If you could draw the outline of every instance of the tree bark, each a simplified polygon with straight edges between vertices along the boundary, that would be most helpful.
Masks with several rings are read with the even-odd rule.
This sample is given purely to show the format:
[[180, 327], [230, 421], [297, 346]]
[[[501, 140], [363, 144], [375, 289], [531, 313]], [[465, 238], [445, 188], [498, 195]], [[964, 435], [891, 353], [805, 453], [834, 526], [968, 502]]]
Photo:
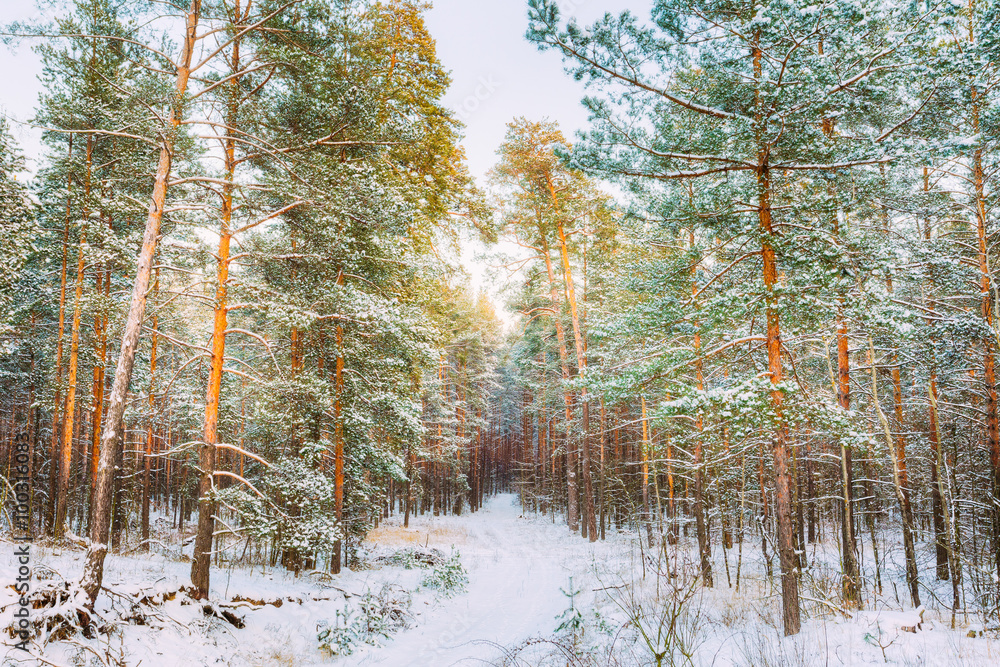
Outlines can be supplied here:
[[[887, 444], [892, 454], [895, 491], [900, 506], [904, 543], [904, 553], [906, 564], [906, 577], [913, 608], [920, 607], [918, 568], [916, 560], [914, 537], [915, 530], [911, 503], [907, 465], [905, 427], [901, 375], [898, 353], [894, 345], [891, 355], [891, 375], [893, 390], [894, 415], [897, 431], [894, 443], [878, 401], [877, 393], [874, 396], [874, 404], [888, 436]], [[890, 230], [890, 220], [887, 207], [883, 205], [881, 211], [884, 231], [888, 237]], [[892, 274], [887, 274], [885, 279], [887, 291], [890, 295], [894, 293]], [[873, 361], [875, 353], [872, 339], [869, 335], [869, 348]], [[880, 166], [883, 184], [887, 188], [884, 166]], [[877, 381], [873, 377], [873, 391], [877, 392]], [[876, 372], [873, 364], [872, 373]]]
[[[938, 479], [938, 458], [940, 446], [939, 437], [940, 428], [937, 419], [937, 412], [935, 408], [937, 397], [936, 357], [935, 352], [936, 339], [932, 337], [930, 341], [930, 354], [928, 390], [930, 397], [928, 406], [929, 418], [928, 436], [931, 450], [930, 473], [931, 479], [932, 518], [935, 537], [936, 555], [936, 578], [943, 581], [949, 579], [949, 560], [941, 494]], [[926, 196], [930, 191], [929, 168], [923, 167], [923, 190]], [[932, 238], [931, 223], [929, 217], [925, 219], [924, 234], [925, 241], [930, 242]], [[929, 309], [933, 306], [929, 298], [925, 298]], [[928, 326], [932, 323], [928, 318]]]
[[67, 193], [62, 250], [62, 259], [60, 275], [60, 292], [56, 358], [56, 385], [53, 410], [50, 447], [50, 462], [48, 510], [46, 516], [46, 533], [55, 536], [55, 524], [59, 451], [60, 440], [59, 436], [60, 412], [62, 408], [63, 341], [65, 328], [65, 308], [67, 279], [69, 230], [72, 213], [72, 157], [73, 135], [70, 135], [68, 142], [67, 175]]
[[[583, 431], [581, 468], [584, 487], [584, 520], [589, 539], [592, 543], [597, 540], [597, 531], [591, 468], [589, 396], [585, 386], [581, 391]], [[579, 376], [586, 373], [586, 359], [583, 334], [581, 327], [569, 257], [565, 231], [561, 219], [557, 225], [563, 269], [566, 298], [569, 306], [574, 334], [578, 371]], [[555, 202], [555, 187], [550, 183], [553, 198]]]
[[[226, 333], [228, 326], [228, 285], [231, 241], [233, 234], [232, 228], [234, 183], [236, 164], [236, 141], [232, 131], [227, 129], [222, 141], [225, 161], [225, 173], [221, 196], [219, 244], [217, 252], [217, 281], [213, 315], [213, 331], [211, 345], [211, 364], [207, 389], [203, 440], [199, 447], [199, 515], [191, 568], [191, 579], [195, 599], [203, 599], [209, 597], [211, 560], [214, 535], [216, 503], [213, 497], [215, 487], [214, 480], [217, 464], [218, 426], [225, 358]], [[241, 91], [240, 37], [232, 39], [229, 68], [232, 78], [227, 88], [229, 92], [225, 117], [226, 127], [233, 128], [239, 124], [238, 103]], [[245, 19], [240, 0], [236, 0], [231, 22], [236, 31]]]
[[78, 262], [68, 375], [68, 382], [63, 425], [63, 429], [54, 528], [54, 536], [57, 540], [63, 537], [68, 526], [66, 526], [70, 476], [73, 448], [73, 439], [76, 410], [76, 398], [83, 285], [85, 277], [86, 226], [80, 230]]
[[881, 408], [878, 392], [877, 371], [875, 364], [875, 352], [872, 338], [870, 334], [868, 340], [871, 359], [871, 374], [873, 405], [883, 430], [886, 444], [892, 460], [894, 489], [901, 511], [903, 530], [904, 551], [906, 563], [906, 579], [914, 609], [920, 606], [918, 575], [915, 553], [913, 521], [912, 513], [905, 489], [905, 458], [900, 457], [900, 452], [893, 440], [890, 424]]
[[[850, 446], [840, 441], [841, 463], [840, 467], [841, 481], [842, 519], [841, 523], [843, 576], [842, 581], [842, 596], [847, 604], [861, 608], [860, 588], [860, 570], [857, 558], [857, 543], [854, 529], [853, 494], [853, 458]], [[837, 315], [837, 341], [838, 355], [837, 392], [839, 405], [846, 412], [850, 412], [850, 391], [849, 342], [846, 319], [844, 315], [844, 300], [842, 296], [838, 298]]]
[[[107, 358], [107, 317], [103, 314], [95, 314], [94, 321], [94, 343], [96, 362], [93, 371], [92, 402], [92, 431], [91, 454], [91, 503], [90, 510], [92, 516], [93, 506], [93, 484], [96, 480], [96, 474], [99, 461], [100, 439], [100, 428], [102, 420], [104, 397], [105, 373], [105, 366]], [[100, 294], [102, 290], [102, 273], [98, 272], [95, 293]], [[110, 292], [110, 274], [107, 274], [107, 283], [103, 287], [106, 291], [105, 296]]]
[[783, 627], [786, 636], [797, 634], [801, 629], [797, 574], [795, 566], [797, 562], [794, 549], [790, 486], [788, 436], [782, 412], [783, 392], [779, 386], [783, 378], [783, 366], [778, 301], [774, 291], [778, 280], [776, 257], [771, 239], [774, 234], [771, 207], [772, 186], [769, 167], [770, 147], [764, 140], [765, 115], [760, 93], [763, 82], [759, 33], [753, 38], [752, 61], [755, 84], [755, 109], [756, 143], [758, 148], [757, 173], [759, 199], [758, 204], [759, 229], [762, 236], [762, 271], [765, 290], [768, 368], [773, 389], [771, 397], [775, 423], [771, 438], [775, 480], [775, 511], [777, 522], [778, 548], [782, 574]]
[[[334, 463], [335, 489], [335, 513], [340, 533], [343, 534], [344, 463], [343, 401], [344, 385], [343, 373], [344, 369], [343, 340], [343, 327], [338, 324], [336, 328], [336, 335], [337, 355], [335, 365], [335, 392], [334, 415], [335, 441]], [[331, 571], [335, 574], [340, 573], [342, 565], [342, 540], [338, 539], [333, 546], [333, 553], [331, 563]], [[338, 277], [338, 282], [342, 281], [342, 272]]]
[[[565, 433], [567, 494], [567, 525], [574, 533], [578, 528], [578, 516], [575, 448], [571, 439], [572, 395], [569, 389], [564, 389], [566, 429]], [[561, 319], [561, 305], [556, 284], [549, 245], [544, 230], [539, 224], [539, 231], [550, 290], [550, 298], [558, 345], [563, 383], [568, 382], [570, 375], [565, 334]]]
[[[199, 447], [199, 473], [198, 494], [199, 518], [192, 563], [191, 578], [196, 598], [206, 598], [209, 592], [211, 557], [214, 528], [215, 503], [212, 498], [217, 455], [219, 410], [221, 399], [221, 386], [225, 357], [225, 340], [227, 325], [227, 289], [231, 232], [230, 227], [232, 207], [232, 183], [231, 178], [224, 187], [222, 221], [218, 251], [217, 285], [214, 309], [210, 372], [207, 389], [203, 440]], [[227, 153], [231, 148], [231, 142], [227, 139]]]
[[[158, 319], [154, 314], [150, 362], [150, 379], [148, 405], [150, 412], [150, 417], [146, 437], [145, 454], [143, 461], [142, 505], [141, 510], [141, 538], [144, 545], [143, 549], [148, 551], [148, 544], [150, 528], [150, 473], [153, 450], [154, 434], [154, 418], [153, 413], [155, 404], [154, 399], [158, 336], [157, 337]], [[153, 287], [153, 294], [157, 294], [159, 287], [159, 269], [157, 269]]]
[[[705, 586], [710, 588], [714, 586], [711, 559], [711, 549], [709, 540], [708, 527], [705, 515], [704, 488], [704, 476], [705, 466], [703, 449], [704, 413], [700, 408], [697, 413], [694, 436], [695, 440], [693, 451], [694, 483], [694, 502], [693, 507], [695, 518], [702, 580]], [[700, 323], [695, 319], [694, 324], [695, 329], [694, 342], [696, 378], [696, 388], [700, 395], [704, 390], [704, 380], [701, 338], [699, 329]], [[698, 290], [697, 279], [698, 264], [696, 262], [692, 268], [692, 294], [695, 299]], [[694, 234], [692, 230], [690, 241], [692, 252], [694, 249]]]
[[[861, 608], [860, 586], [861, 582], [853, 507], [853, 453], [849, 445], [842, 440], [840, 444], [841, 456], [840, 466], [843, 510], [841, 516], [842, 576], [841, 591], [844, 601], [850, 606]], [[850, 412], [850, 367], [848, 326], [845, 314], [846, 300], [845, 287], [837, 295], [836, 319], [837, 333], [837, 382], [836, 391], [840, 408], [846, 412]], [[825, 116], [822, 120], [822, 131], [829, 141], [834, 133], [834, 120]], [[833, 233], [838, 245], [842, 245], [838, 210], [833, 217], [832, 223]], [[818, 48], [818, 55], [823, 56], [823, 41], [821, 37]], [[837, 193], [831, 185], [828, 191], [832, 199]]]
[[649, 494], [649, 478], [650, 474], [649, 461], [650, 440], [645, 397], [641, 395], [642, 444], [641, 458], [642, 470], [642, 521], [646, 529], [648, 546], [653, 547], [655, 543], [653, 533], [651, 505]]
[[138, 346], [152, 269], [167, 193], [176, 134], [183, 115], [184, 97], [191, 71], [191, 64], [202, 0], [192, 0], [186, 18], [186, 32], [176, 79], [175, 95], [169, 118], [169, 125], [162, 137], [158, 165], [140, 253], [138, 258], [136, 274], [113, 384], [107, 407], [106, 425], [102, 434], [101, 451], [94, 500], [95, 510], [90, 532], [91, 543], [88, 550], [81, 583], [92, 607], [100, 590], [103, 579], [103, 568], [110, 525], [115, 456], [117, 448], [121, 446], [121, 432], [136, 352]]
[[[988, 333], [983, 339], [983, 364], [986, 395], [986, 437], [991, 466], [992, 539], [995, 575], [1000, 581], [1000, 421], [996, 383], [995, 356], [997, 345], [997, 335], [995, 329], [992, 296], [992, 280], [988, 254], [989, 234], [987, 227], [986, 198], [984, 187], [985, 177], [983, 163], [984, 151], [980, 140], [972, 154], [973, 168], [974, 201], [976, 212], [977, 259], [980, 274], [981, 314]], [[980, 136], [981, 98], [977, 87], [974, 82], [971, 87], [971, 107], [973, 136]], [[974, 1], [969, 0], [970, 42], [974, 42], [973, 24], [975, 13]]]
[[765, 237], [762, 249], [764, 283], [767, 291], [767, 339], [768, 365], [772, 383], [775, 387], [771, 396], [776, 424], [772, 436], [772, 452], [774, 461], [775, 487], [775, 511], [777, 523], [778, 548], [781, 567], [783, 614], [783, 623], [786, 636], [797, 634], [800, 630], [800, 616], [797, 573], [795, 566], [797, 559], [794, 551], [791, 496], [790, 491], [791, 483], [788, 465], [789, 455], [787, 431], [782, 412], [783, 391], [778, 387], [783, 377], [780, 325], [774, 288], [777, 281], [775, 252], [768, 239], [773, 232], [771, 222], [769, 173], [766, 162], [760, 166], [761, 197], [760, 206], [761, 229]]

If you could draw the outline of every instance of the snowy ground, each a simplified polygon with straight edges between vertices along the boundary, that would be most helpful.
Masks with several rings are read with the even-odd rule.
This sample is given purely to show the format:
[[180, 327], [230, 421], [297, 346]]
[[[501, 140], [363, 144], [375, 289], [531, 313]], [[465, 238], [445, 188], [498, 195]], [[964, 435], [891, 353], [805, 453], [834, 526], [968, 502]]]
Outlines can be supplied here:
[[[332, 580], [316, 575], [291, 576], [278, 568], [213, 570], [213, 598], [225, 604], [239, 598], [250, 600], [227, 607], [245, 619], [242, 630], [219, 618], [206, 617], [199, 605], [185, 604], [184, 596], [144, 607], [145, 625], [121, 624], [115, 632], [90, 640], [79, 638], [33, 646], [39, 661], [6, 646], [4, 664], [103, 664], [183, 666], [206, 665], [299, 665], [329, 664], [363, 667], [582, 664], [639, 666], [656, 663], [652, 652], [671, 649], [676, 664], [715, 665], [879, 665], [983, 666], [1000, 664], [1000, 643], [994, 631], [972, 639], [966, 635], [978, 619], [959, 617], [959, 629], [948, 628], [949, 614], [930, 605], [916, 633], [901, 629], [918, 623], [918, 614], [897, 604], [890, 580], [897, 570], [888, 558], [884, 596], [869, 599], [866, 610], [846, 616], [814, 600], [836, 580], [832, 570], [817, 567], [802, 585], [807, 613], [799, 637], [782, 639], [778, 596], [762, 576], [758, 545], [745, 541], [739, 594], [729, 587], [720, 553], [715, 553], [715, 590], [697, 588], [675, 616], [675, 636], [656, 635], [672, 616], [663, 614], [686, 588], [691, 552], [687, 542], [668, 564], [641, 552], [633, 533], [609, 533], [607, 542], [590, 544], [544, 517], [523, 517], [513, 495], [494, 497], [480, 513], [458, 517], [414, 517], [406, 530], [396, 516], [372, 533], [367, 553], [372, 557], [415, 546], [459, 551], [470, 579], [467, 591], [449, 598], [420, 585], [428, 570], [385, 566], [346, 573]], [[332, 657], [317, 648], [317, 631], [338, 619], [338, 612], [355, 605], [366, 590], [379, 591], [385, 586], [412, 597], [408, 627], [377, 646], [359, 645], [352, 656]], [[189, 564], [159, 555], [109, 557], [105, 583], [115, 594], [102, 594], [98, 613], [107, 620], [127, 614], [136, 599], [168, 594], [187, 583]], [[35, 573], [52, 581], [77, 579], [82, 565], [82, 551], [34, 549]], [[580, 623], [578, 633], [556, 632], [569, 605], [570, 576]], [[0, 545], [0, 582], [14, 581], [13, 545]], [[11, 588], [0, 591], [0, 627], [8, 626], [15, 606]], [[627, 617], [639, 610], [650, 647]], [[564, 649], [591, 656], [589, 664], [559, 656]], [[735, 576], [737, 549], [729, 550], [730, 582]], [[282, 600], [281, 606], [254, 604]]]

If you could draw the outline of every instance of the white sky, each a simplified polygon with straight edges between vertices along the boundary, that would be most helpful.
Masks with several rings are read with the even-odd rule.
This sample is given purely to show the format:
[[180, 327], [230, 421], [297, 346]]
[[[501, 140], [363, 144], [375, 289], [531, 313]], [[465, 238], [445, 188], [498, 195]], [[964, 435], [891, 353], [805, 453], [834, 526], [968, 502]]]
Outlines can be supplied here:
[[[445, 100], [467, 126], [465, 144], [471, 172], [479, 178], [493, 165], [508, 122], [519, 115], [534, 120], [546, 118], [559, 122], [568, 139], [586, 124], [586, 113], [580, 104], [584, 87], [564, 73], [560, 56], [551, 51], [541, 52], [523, 37], [527, 27], [527, 3], [523, 0], [436, 0], [426, 19], [429, 30], [436, 39], [440, 61], [452, 72], [453, 84]], [[618, 13], [628, 8], [641, 17], [648, 19], [653, 0], [560, 0], [564, 16], [576, 16], [583, 24], [589, 24], [607, 12]]]
[[[25, 154], [31, 160], [37, 159], [41, 150], [39, 131], [23, 127], [17, 121], [26, 121], [31, 118], [41, 90], [41, 85], [37, 78], [41, 71], [40, 62], [27, 43], [11, 47], [0, 43], [0, 112], [9, 118], [11, 130]], [[31, 19], [38, 13], [33, 10], [33, 3], [25, 0], [0, 0], [0, 25], [5, 26], [11, 22]], [[29, 164], [29, 171], [34, 172], [38, 164]]]
[[[556, 121], [571, 141], [576, 130], [586, 127], [587, 116], [580, 103], [584, 87], [564, 73], [561, 59], [554, 51], [541, 52], [523, 37], [528, 24], [526, 0], [436, 0], [425, 21], [436, 42], [440, 60], [452, 74], [453, 84], [445, 100], [466, 126], [464, 143], [471, 173], [484, 185], [484, 175], [493, 165], [508, 122], [520, 115], [536, 121], [545, 118]], [[39, 61], [27, 43], [13, 49], [0, 45], [0, 109], [13, 121], [10, 126], [30, 161], [29, 170], [34, 172], [40, 152], [39, 132], [15, 122], [29, 120], [41, 90]], [[564, 16], [575, 16], [586, 25], [608, 12], [617, 14], [627, 8], [646, 20], [654, 0], [559, 0]], [[475, 244], [468, 244], [463, 261], [472, 276], [474, 288], [483, 288], [495, 296], [500, 285], [491, 285], [486, 276], [489, 268], [475, 258]], [[27, 0], [0, 0], [0, 24], [31, 18], [36, 13]]]
[[[523, 38], [527, 27], [527, 4], [525, 0], [436, 0], [426, 19], [429, 30], [436, 40], [438, 56], [445, 67], [451, 71], [453, 82], [445, 100], [466, 126], [464, 144], [471, 173], [485, 186], [485, 175], [497, 159], [496, 151], [503, 139], [507, 123], [520, 115], [535, 121], [545, 118], [558, 122], [568, 139], [587, 125], [587, 115], [580, 103], [585, 88], [564, 72], [561, 57], [553, 51], [542, 52]], [[498, 314], [509, 328], [513, 323], [510, 314], [504, 312], [502, 291], [507, 282], [514, 277], [492, 267], [490, 258], [482, 256], [485, 248], [477, 242], [466, 242], [462, 262], [470, 274], [473, 289], [486, 291], [497, 304]], [[590, 24], [608, 12], [616, 14], [627, 9], [647, 20], [654, 0], [560, 0], [563, 16], [575, 16], [582, 24]], [[501, 247], [507, 253], [518, 254], [516, 247]]]

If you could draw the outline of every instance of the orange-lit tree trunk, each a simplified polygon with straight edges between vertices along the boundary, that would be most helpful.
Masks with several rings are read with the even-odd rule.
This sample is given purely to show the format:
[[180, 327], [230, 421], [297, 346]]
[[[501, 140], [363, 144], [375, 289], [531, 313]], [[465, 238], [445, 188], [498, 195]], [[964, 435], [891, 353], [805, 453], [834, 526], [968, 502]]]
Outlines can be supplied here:
[[[572, 408], [572, 395], [569, 389], [564, 389], [565, 413], [567, 504], [567, 524], [572, 532], [578, 530], [578, 515], [575, 447], [572, 443], [571, 432]], [[550, 292], [550, 300], [557, 337], [563, 383], [568, 382], [570, 375], [565, 334], [561, 318], [561, 302], [556, 284], [550, 249], [543, 228], [539, 224], [539, 232], [542, 243], [543, 257], [545, 261]]]
[[894, 490], [902, 511], [904, 546], [906, 562], [906, 577], [911, 596], [911, 601], [915, 608], [920, 606], [916, 563], [915, 559], [912, 520], [908, 500], [905, 496], [903, 481], [905, 472], [899, 452], [892, 436], [891, 426], [881, 407], [878, 393], [877, 370], [875, 363], [875, 353], [873, 341], [869, 334], [868, 340], [870, 357], [872, 361], [871, 366], [872, 399], [876, 414], [882, 427], [886, 445], [890, 453], [893, 467], [893, 474]]
[[650, 469], [649, 465], [650, 453], [650, 440], [645, 397], [641, 396], [641, 420], [642, 432], [641, 455], [642, 474], [641, 481], [642, 487], [641, 491], [642, 503], [642, 521], [646, 529], [648, 546], [652, 548], [654, 544], [651, 505], [649, 494], [649, 479]]
[[[219, 436], [218, 429], [221, 390], [225, 361], [226, 332], [228, 327], [228, 289], [231, 239], [233, 234], [234, 186], [236, 163], [234, 130], [227, 130], [222, 142], [225, 174], [221, 194], [220, 227], [217, 260], [216, 292], [213, 313], [213, 330], [211, 344], [211, 362], [207, 388], [203, 440], [199, 446], [198, 523], [191, 568], [191, 579], [195, 599], [208, 598], [210, 590], [210, 574], [215, 522], [216, 503], [213, 496], [215, 488], [214, 480], [217, 464]], [[228, 128], [237, 127], [240, 93], [240, 39], [238, 35], [232, 42], [228, 66], [233, 77], [230, 81], [225, 121]], [[232, 23], [238, 26], [245, 20], [240, 0], [236, 0], [233, 10]]]
[[[225, 341], [228, 315], [227, 302], [227, 290], [231, 236], [232, 188], [230, 171], [230, 180], [224, 187], [220, 238], [217, 254], [218, 261], [216, 294], [213, 315], [213, 332], [211, 346], [211, 363], [207, 389], [203, 441], [199, 446], [199, 517], [191, 573], [191, 580], [197, 598], [206, 598], [209, 592], [211, 557], [214, 528], [215, 503], [212, 497], [217, 454], [219, 409], [221, 398], [221, 387], [225, 357]], [[232, 147], [231, 140], [227, 139], [227, 155]]]
[[[158, 318], [155, 314], [152, 321], [153, 332], [151, 344], [150, 365], [150, 379], [148, 405], [150, 412], [150, 417], [146, 435], [145, 454], [143, 458], [143, 472], [141, 522], [141, 538], [143, 542], [143, 549], [148, 551], [148, 546], [150, 523], [150, 471], [153, 451], [154, 433], [154, 417], [153, 413], [155, 404], [154, 400], [158, 339]], [[157, 269], [153, 287], [153, 294], [157, 294], [159, 287], [159, 269]]]
[[[842, 596], [849, 604], [860, 607], [861, 603], [860, 590], [860, 576], [854, 527], [853, 500], [853, 464], [851, 448], [841, 440], [841, 455], [840, 459], [842, 514], [841, 528], [842, 532]], [[849, 341], [846, 319], [844, 313], [844, 297], [838, 297], [837, 314], [837, 392], [839, 405], [845, 411], [850, 411], [850, 386]]]
[[[861, 604], [860, 587], [861, 580], [859, 567], [853, 508], [853, 454], [849, 445], [842, 441], [840, 447], [841, 453], [840, 470], [841, 476], [842, 508], [841, 519], [842, 571], [841, 591], [843, 599], [850, 605], [860, 608]], [[836, 389], [839, 407], [847, 413], [850, 409], [850, 367], [848, 326], [845, 313], [846, 305], [846, 296], [842, 290], [837, 296], [836, 317], [837, 339], [837, 382]], [[832, 219], [833, 234], [838, 245], [844, 245], [839, 222], [839, 210]], [[834, 120], [825, 116], [822, 120], [822, 129], [825, 136], [831, 141], [834, 133]], [[819, 40], [818, 55], [823, 56], [823, 38]], [[835, 199], [835, 191], [831, 185], [829, 192], [831, 199]]]
[[111, 393], [107, 405], [106, 425], [102, 434], [100, 458], [94, 500], [94, 514], [90, 529], [90, 540], [81, 585], [92, 606], [98, 595], [103, 579], [103, 568], [110, 526], [114, 470], [117, 448], [121, 446], [121, 433], [136, 351], [138, 346], [154, 257], [158, 241], [169, 182], [176, 133], [183, 116], [184, 98], [191, 72], [191, 65], [196, 39], [196, 31], [201, 9], [201, 0], [192, 0], [186, 16], [185, 39], [177, 69], [174, 97], [166, 130], [161, 136], [160, 154], [132, 292]]
[[46, 518], [46, 533], [53, 536], [56, 511], [57, 483], [59, 464], [60, 432], [60, 414], [66, 415], [62, 410], [63, 342], [65, 327], [65, 309], [68, 263], [69, 230], [72, 212], [72, 150], [73, 142], [71, 134], [68, 143], [67, 176], [67, 193], [62, 250], [62, 259], [60, 275], [60, 292], [56, 357], [56, 371], [55, 392], [51, 432], [50, 451], [49, 497]]
[[[932, 336], [930, 343], [930, 354], [928, 390], [929, 394], [928, 413], [929, 424], [928, 435], [931, 450], [930, 465], [932, 509], [932, 519], [935, 537], [936, 565], [936, 577], [943, 581], [949, 579], [949, 549], [946, 536], [942, 502], [938, 480], [938, 459], [940, 444], [938, 435], [940, 430], [935, 407], [938, 395], [937, 390], [937, 369], [935, 349], [936, 341]], [[923, 167], [923, 189], [925, 196], [930, 192], [929, 168]], [[929, 217], [924, 220], [924, 238], [929, 244], [932, 239], [931, 221]], [[933, 303], [929, 297], [925, 297], [925, 306], [932, 311]], [[928, 318], [928, 326], [932, 323]]]
[[[988, 257], [990, 241], [988, 237], [984, 169], [983, 164], [984, 150], [981, 138], [972, 153], [972, 178], [974, 189], [974, 197], [978, 268], [980, 275], [981, 313], [987, 332], [983, 339], [983, 364], [986, 395], [985, 415], [986, 421], [986, 440], [991, 462], [992, 530], [992, 549], [994, 557], [995, 576], [1000, 580], [1000, 423], [996, 382], [995, 355], [997, 346], [992, 297], [992, 280]], [[981, 137], [982, 97], [977, 82], [971, 84], [971, 115], [973, 136]], [[974, 0], [969, 0], [969, 43], [975, 43], [974, 25], [976, 8]]]
[[761, 187], [760, 208], [761, 230], [765, 239], [762, 245], [763, 273], [765, 288], [767, 292], [767, 341], [768, 365], [772, 385], [776, 385], [771, 395], [775, 421], [772, 437], [772, 451], [774, 462], [775, 486], [775, 511], [777, 526], [778, 547], [781, 570], [784, 632], [787, 636], [797, 634], [800, 629], [800, 617], [797, 574], [795, 566], [797, 560], [794, 550], [790, 486], [788, 436], [782, 413], [783, 391], [776, 386], [783, 380], [782, 353], [777, 298], [774, 291], [777, 280], [776, 254], [768, 238], [773, 234], [770, 204], [770, 180], [767, 163], [763, 161], [759, 168], [759, 179]]
[[[335, 506], [335, 512], [339, 527], [340, 534], [344, 533], [343, 516], [344, 484], [344, 443], [343, 414], [344, 380], [343, 327], [339, 323], [336, 327], [336, 337], [337, 355], [335, 365], [335, 387], [334, 420], [335, 437], [334, 448]], [[342, 569], [342, 540], [338, 539], [334, 544], [331, 562], [331, 571], [337, 575]], [[338, 274], [338, 282], [342, 282], [342, 274]], [[414, 455], [411, 450], [411, 462]]]
[[772, 189], [769, 164], [770, 147], [763, 139], [764, 114], [759, 92], [762, 84], [761, 63], [762, 53], [756, 43], [753, 50], [753, 67], [756, 85], [755, 96], [758, 155], [757, 165], [759, 230], [762, 238], [761, 250], [763, 279], [765, 290], [768, 368], [772, 385], [771, 399], [775, 422], [771, 438], [775, 483], [775, 508], [778, 549], [781, 568], [783, 623], [785, 635], [794, 635], [800, 631], [800, 613], [796, 564], [798, 560], [794, 550], [788, 435], [783, 413], [783, 391], [779, 386], [783, 379], [783, 367], [778, 300], [775, 290], [778, 281], [776, 255], [772, 243], [773, 231], [771, 201]]
[[[591, 542], [598, 540], [591, 468], [589, 395], [585, 386], [581, 391], [581, 395], [583, 431], [581, 468], [584, 487], [583, 492], [583, 507], [586, 532]], [[564, 275], [565, 292], [570, 311], [574, 334], [578, 373], [583, 376], [586, 371], [586, 357], [584, 349], [584, 340], [575, 293], [564, 226], [561, 220], [557, 220], [557, 228]], [[550, 184], [554, 198], [555, 196], [554, 187]]]
[[[600, 449], [599, 456], [600, 472], [598, 497], [599, 499], [599, 520], [600, 540], [606, 540], [606, 486], [607, 482], [606, 477], [607, 424], [606, 411], [603, 397], [600, 402]], [[544, 464], [541, 471], [544, 475]]]
[[72, 460], [74, 426], [76, 410], [76, 399], [83, 286], [85, 274], [86, 227], [82, 227], [80, 233], [74, 311], [73, 316], [68, 374], [68, 382], [63, 427], [54, 529], [54, 535], [57, 539], [62, 538], [66, 530], [66, 518], [68, 503], [70, 472]]

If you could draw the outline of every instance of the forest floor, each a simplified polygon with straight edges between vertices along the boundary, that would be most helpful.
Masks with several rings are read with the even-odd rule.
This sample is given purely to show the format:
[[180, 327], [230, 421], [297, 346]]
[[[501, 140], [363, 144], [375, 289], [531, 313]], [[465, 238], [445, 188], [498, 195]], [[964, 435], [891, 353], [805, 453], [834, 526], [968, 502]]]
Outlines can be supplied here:
[[[610, 531], [607, 541], [591, 544], [568, 532], [561, 520], [523, 513], [514, 495], [495, 496], [476, 514], [412, 517], [409, 528], [402, 528], [402, 516], [391, 517], [370, 535], [360, 555], [367, 566], [332, 578], [317, 572], [296, 577], [277, 567], [214, 569], [210, 614], [178, 590], [187, 583], [189, 563], [165, 554], [110, 556], [98, 614], [112, 629], [93, 638], [36, 639], [31, 656], [11, 647], [5, 634], [4, 664], [169, 666], [223, 665], [436, 667], [486, 665], [655, 665], [655, 652], [665, 652], [664, 664], [783, 666], [884, 664], [975, 667], [1000, 664], [1000, 638], [990, 629], [978, 636], [976, 618], [959, 616], [956, 630], [949, 629], [950, 611], [930, 604], [923, 617], [895, 601], [905, 588], [898, 580], [901, 570], [891, 545], [882, 545], [884, 595], [866, 599], [866, 611], [838, 612], [833, 596], [835, 556], [810, 546], [810, 559], [816, 563], [803, 578], [804, 618], [802, 634], [786, 639], [781, 636], [779, 598], [764, 573], [759, 548], [748, 539], [744, 544], [739, 593], [734, 589], [738, 547], [728, 551], [728, 576], [719, 552], [714, 557], [716, 589], [702, 589], [692, 575], [693, 545], [686, 540], [659, 555], [646, 552], [633, 532]], [[33, 552], [33, 568], [41, 586], [78, 578], [84, 552], [38, 545]], [[428, 585], [428, 574], [450, 571], [439, 562], [457, 552], [468, 578], [468, 585], [442, 589]], [[0, 582], [14, 581], [13, 544], [0, 544]], [[11, 588], [0, 591], [0, 625], [9, 626], [16, 603]], [[317, 633], [333, 627], [334, 650], [352, 653], [341, 657], [319, 648]], [[419, 565], [427, 553], [436, 554], [437, 568]], [[242, 618], [242, 629], [221, 617], [225, 611]], [[945, 587], [936, 596], [947, 600]]]

